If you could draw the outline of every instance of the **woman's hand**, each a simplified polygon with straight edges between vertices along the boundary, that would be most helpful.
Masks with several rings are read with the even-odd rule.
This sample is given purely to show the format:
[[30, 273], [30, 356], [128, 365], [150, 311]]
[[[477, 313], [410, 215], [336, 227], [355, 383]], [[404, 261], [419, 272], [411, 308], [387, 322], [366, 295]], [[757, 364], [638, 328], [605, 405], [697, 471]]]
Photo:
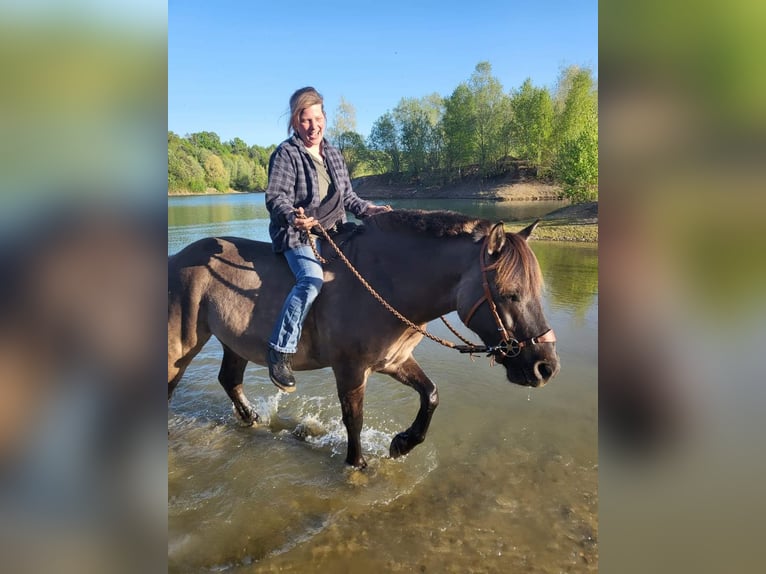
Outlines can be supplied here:
[[299, 207], [294, 211], [291, 223], [292, 226], [301, 231], [310, 231], [318, 222], [314, 217], [306, 216], [302, 207]]
[[392, 207], [390, 205], [376, 206], [378, 205], [369, 206], [362, 216], [366, 217], [378, 214], [392, 211]]

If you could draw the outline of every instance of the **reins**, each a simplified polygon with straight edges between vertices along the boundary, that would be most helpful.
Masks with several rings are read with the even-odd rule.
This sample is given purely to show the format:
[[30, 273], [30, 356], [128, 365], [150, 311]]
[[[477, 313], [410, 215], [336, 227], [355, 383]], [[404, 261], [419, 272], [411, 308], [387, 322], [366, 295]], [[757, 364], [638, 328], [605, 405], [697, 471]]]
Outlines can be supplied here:
[[[347, 267], [373, 297], [391, 313], [406, 325], [427, 338], [445, 347], [469, 354], [487, 352], [489, 357], [498, 354], [508, 357], [514, 357], [518, 355], [523, 347], [532, 344], [556, 341], [550, 329], [541, 335], [524, 341], [519, 341], [510, 336], [498, 314], [489, 286], [486, 273], [495, 268], [495, 265], [485, 266], [482, 255], [481, 262], [484, 291], [484, 295], [472, 307], [465, 321], [466, 326], [479, 306], [486, 301], [494, 317], [502, 336], [501, 342], [494, 346], [473, 344], [457, 332], [444, 316], [439, 317], [442, 321], [454, 335], [458, 337], [466, 345], [457, 345], [452, 342], [433, 335], [404, 316], [383, 298], [361, 275], [346, 257], [321, 224], [317, 223], [313, 228], [317, 229]], [[320, 255], [313, 241], [309, 235], [309, 244], [315, 256], [323, 265], [328, 261]], [[485, 250], [487, 239], [485, 238], [482, 254]]]
[[[447, 321], [444, 317], [441, 317], [442, 321], [448, 326], [450, 330], [460, 338], [466, 345], [456, 345], [450, 341], [441, 338], [430, 333], [407, 318], [386, 301], [361, 275], [346, 257], [321, 224], [318, 223], [313, 227], [318, 230], [324, 238], [351, 272], [372, 296], [391, 313], [406, 325], [429, 339], [446, 347], [455, 349], [463, 353], [469, 353], [491, 351], [487, 346], [478, 346], [471, 343], [461, 336], [456, 331]], [[328, 262], [318, 252], [313, 240], [309, 236], [309, 243], [316, 258], [323, 264]]]

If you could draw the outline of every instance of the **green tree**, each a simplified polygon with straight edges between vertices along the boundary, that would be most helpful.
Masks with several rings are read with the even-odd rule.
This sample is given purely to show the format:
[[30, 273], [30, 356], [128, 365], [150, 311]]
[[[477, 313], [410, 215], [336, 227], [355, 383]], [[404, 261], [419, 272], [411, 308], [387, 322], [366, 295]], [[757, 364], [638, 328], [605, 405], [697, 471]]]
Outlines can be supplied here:
[[173, 149], [169, 149], [168, 156], [168, 187], [169, 191], [181, 191], [202, 192], [206, 189], [205, 180], [205, 171], [194, 156], [188, 153], [179, 146]]
[[397, 106], [393, 111], [393, 118], [396, 123], [399, 136], [399, 141], [405, 160], [405, 169], [412, 174], [419, 174], [425, 169], [430, 126], [427, 113], [419, 100], [412, 98], [402, 98]]
[[500, 159], [505, 144], [502, 140], [504, 124], [507, 120], [508, 106], [506, 101], [509, 97], [504, 94], [502, 84], [491, 73], [491, 64], [487, 62], [480, 62], [476, 67], [469, 81], [468, 85], [473, 97], [474, 104], [476, 141], [480, 168], [484, 174], [491, 171], [496, 161]]
[[577, 138], [583, 130], [591, 129], [597, 122], [597, 93], [590, 69], [571, 66], [562, 71], [558, 82], [554, 100], [555, 108], [555, 115], [553, 135], [554, 141], [554, 146], [558, 148], [568, 140]]
[[337, 144], [342, 153], [351, 177], [357, 177], [359, 171], [368, 157], [367, 148], [361, 135], [354, 131], [347, 131], [340, 135]]
[[235, 137], [234, 139], [226, 143], [226, 145], [230, 150], [232, 154], [245, 156], [248, 155], [249, 149], [246, 143], [242, 139]]
[[565, 194], [574, 202], [592, 201], [598, 198], [598, 134], [595, 127], [588, 127], [580, 133], [577, 137], [566, 140], [559, 150], [554, 168], [557, 180], [561, 182]]
[[251, 182], [251, 189], [254, 191], [264, 191], [267, 187], [268, 180], [266, 167], [258, 163], [253, 166], [253, 174]]
[[227, 190], [230, 178], [230, 174], [226, 169], [222, 160], [219, 156], [207, 150], [203, 150], [201, 155], [202, 163], [206, 176], [205, 178], [206, 182], [209, 186], [221, 191]]
[[552, 99], [547, 89], [534, 87], [528, 78], [520, 88], [512, 93], [511, 98], [510, 132], [509, 136], [513, 143], [514, 149], [518, 157], [528, 162], [536, 168], [539, 177], [550, 162], [552, 153], [551, 142], [554, 115]]
[[241, 191], [249, 191], [253, 189], [254, 162], [246, 155], [236, 155], [233, 161], [230, 186], [234, 189]]
[[379, 161], [379, 167], [385, 168], [382, 171], [389, 171], [397, 174], [401, 172], [401, 159], [402, 153], [399, 144], [399, 136], [396, 123], [393, 116], [390, 112], [386, 112], [385, 114], [376, 120], [372, 127], [368, 140], [368, 148], [374, 152], [380, 152], [377, 154], [373, 154], [371, 159]]
[[576, 201], [583, 201], [596, 198], [598, 185], [598, 106], [596, 85], [590, 70], [572, 66], [562, 71], [558, 84], [555, 100], [556, 115], [554, 122], [553, 138], [555, 149], [555, 157], [553, 169], [554, 176], [563, 186], [566, 194]]
[[461, 83], [444, 102], [444, 113], [442, 121], [442, 127], [444, 136], [445, 156], [445, 161], [448, 168], [457, 169], [463, 168], [475, 162], [476, 145], [476, 122], [475, 103], [472, 94], [466, 83]]
[[343, 135], [350, 132], [356, 132], [356, 112], [354, 106], [348, 102], [341, 96], [340, 101], [335, 113], [333, 123], [327, 131], [328, 139], [342, 151], [344, 143]]
[[220, 138], [215, 132], [205, 131], [191, 134], [186, 138], [195, 148], [205, 149], [220, 154], [225, 150], [224, 145], [221, 143]]

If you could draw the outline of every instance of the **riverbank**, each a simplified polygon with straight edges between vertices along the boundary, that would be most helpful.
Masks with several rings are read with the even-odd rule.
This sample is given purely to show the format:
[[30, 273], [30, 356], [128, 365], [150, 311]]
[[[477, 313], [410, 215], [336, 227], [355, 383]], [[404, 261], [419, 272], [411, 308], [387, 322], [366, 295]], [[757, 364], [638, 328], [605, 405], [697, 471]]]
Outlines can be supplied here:
[[[487, 180], [476, 178], [468, 178], [460, 182], [445, 186], [422, 186], [412, 182], [394, 182], [386, 175], [359, 178], [353, 181], [354, 191], [364, 199], [380, 201], [399, 199], [472, 199], [486, 201], [539, 201], [564, 199], [564, 194], [560, 187], [534, 180], [508, 176]], [[587, 202], [563, 207], [545, 215], [538, 226], [533, 237], [540, 240], [580, 242], [598, 242], [598, 202]], [[532, 221], [516, 222], [511, 228], [515, 231], [527, 225]]]
[[520, 177], [514, 175], [508, 175], [495, 178], [466, 177], [459, 181], [451, 184], [430, 186], [421, 184], [415, 181], [395, 181], [388, 175], [379, 175], [375, 176], [367, 176], [353, 180], [354, 191], [362, 198], [371, 200], [402, 199], [475, 199], [487, 201], [524, 201], [559, 200], [564, 198], [563, 190], [558, 186]]
[[535, 239], [542, 240], [598, 243], [598, 202], [588, 202], [563, 207], [545, 215], [541, 220], [533, 235]]

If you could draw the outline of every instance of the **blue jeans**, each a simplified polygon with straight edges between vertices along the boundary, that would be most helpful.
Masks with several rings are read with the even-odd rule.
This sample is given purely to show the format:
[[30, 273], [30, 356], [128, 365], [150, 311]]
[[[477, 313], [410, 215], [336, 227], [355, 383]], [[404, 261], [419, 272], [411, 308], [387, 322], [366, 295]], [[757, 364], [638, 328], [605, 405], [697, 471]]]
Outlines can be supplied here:
[[[303, 322], [313, 302], [319, 293], [323, 283], [323, 271], [310, 246], [302, 245], [294, 249], [286, 250], [284, 254], [289, 266], [296, 278], [296, 283], [287, 297], [269, 340], [269, 346], [277, 351], [285, 353], [295, 353], [301, 334]], [[317, 242], [317, 252], [321, 250]]]

